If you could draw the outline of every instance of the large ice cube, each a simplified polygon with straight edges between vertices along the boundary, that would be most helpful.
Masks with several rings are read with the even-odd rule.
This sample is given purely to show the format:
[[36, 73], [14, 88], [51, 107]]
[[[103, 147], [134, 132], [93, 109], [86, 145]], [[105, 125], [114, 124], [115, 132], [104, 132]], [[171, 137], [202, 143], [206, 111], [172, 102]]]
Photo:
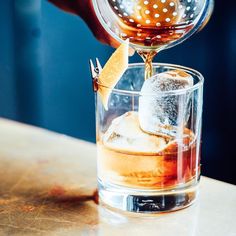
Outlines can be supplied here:
[[106, 147], [111, 149], [125, 152], [130, 153], [136, 153], [140, 154], [145, 153], [158, 153], [165, 148], [169, 140], [168, 138], [160, 137], [153, 135], [148, 134], [144, 132], [140, 129], [138, 117], [138, 113], [133, 111], [132, 112], [128, 112], [121, 116], [113, 120], [109, 128], [106, 132], [103, 138], [103, 142]]
[[176, 126], [186, 123], [189, 117], [190, 111], [190, 99], [188, 94], [184, 93], [175, 95], [171, 94], [164, 95], [159, 93], [165, 91], [177, 90], [187, 88], [193, 86], [193, 77], [187, 73], [181, 70], [171, 70], [173, 71], [164, 72], [156, 75], [150, 78], [145, 81], [141, 90], [141, 95], [139, 101], [139, 119], [141, 128], [146, 132], [153, 134], [164, 134], [168, 135], [175, 136], [176, 132]]

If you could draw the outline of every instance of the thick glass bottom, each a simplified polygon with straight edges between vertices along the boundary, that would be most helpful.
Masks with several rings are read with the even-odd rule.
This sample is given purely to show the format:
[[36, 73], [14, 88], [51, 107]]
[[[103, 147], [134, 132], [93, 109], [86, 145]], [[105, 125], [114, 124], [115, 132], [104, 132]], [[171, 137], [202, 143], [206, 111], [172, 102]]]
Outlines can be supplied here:
[[187, 207], [191, 205], [196, 200], [198, 192], [198, 184], [193, 184], [186, 186], [172, 189], [164, 190], [149, 190], [131, 189], [105, 183], [99, 180], [98, 182], [99, 194], [99, 200], [104, 204], [117, 209], [125, 211], [140, 213], [161, 213], [174, 211], [182, 209]]

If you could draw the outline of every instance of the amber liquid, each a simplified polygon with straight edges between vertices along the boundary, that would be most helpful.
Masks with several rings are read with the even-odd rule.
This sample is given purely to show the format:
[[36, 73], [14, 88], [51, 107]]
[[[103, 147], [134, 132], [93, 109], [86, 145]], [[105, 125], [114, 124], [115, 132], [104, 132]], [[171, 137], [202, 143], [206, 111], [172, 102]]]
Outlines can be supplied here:
[[119, 36], [122, 40], [129, 39], [130, 43], [134, 45], [138, 53], [143, 59], [145, 63], [145, 79], [149, 78], [152, 74], [152, 61], [157, 52], [163, 49], [171, 43], [180, 39], [195, 26], [190, 21], [185, 22], [184, 17], [185, 11], [179, 0], [167, 0], [163, 1], [159, 0], [151, 0], [147, 1], [139, 0], [132, 2], [126, 6], [119, 5], [117, 1], [109, 0], [109, 3], [114, 12], [117, 15]]
[[188, 32], [193, 28], [193, 25], [176, 25], [168, 26], [153, 27], [155, 28], [149, 27], [139, 27], [141, 28], [134, 27], [134, 28], [126, 25], [122, 23], [119, 24], [121, 25], [123, 33], [121, 33], [120, 38], [125, 39], [129, 38], [130, 42], [134, 44], [139, 45], [143, 47], [149, 47], [149, 49], [151, 49], [156, 50], [169, 44], [181, 38]]
[[105, 183], [138, 189], [158, 190], [159, 189], [171, 189], [189, 183], [193, 180], [196, 180], [197, 175], [199, 175], [199, 158], [197, 158], [196, 144], [195, 142], [181, 150], [176, 143], [173, 143], [164, 150], [156, 154], [150, 153], [133, 153], [116, 150], [106, 147], [103, 142], [98, 142], [98, 177]]
[[[152, 62], [156, 54], [161, 50], [171, 43], [181, 38], [188, 32], [192, 29], [193, 25], [171, 26], [165, 26], [152, 28], [146, 27], [135, 28], [129, 27], [122, 23], [120, 23], [122, 26], [122, 31], [126, 33], [121, 34], [120, 37], [125, 40], [125, 39], [129, 38], [130, 43], [131, 43], [145, 47], [145, 49], [140, 47], [140, 49], [136, 49], [137, 53], [141, 56], [145, 63], [145, 80], [152, 76], [153, 72]], [[136, 35], [140, 35], [139, 37]]]

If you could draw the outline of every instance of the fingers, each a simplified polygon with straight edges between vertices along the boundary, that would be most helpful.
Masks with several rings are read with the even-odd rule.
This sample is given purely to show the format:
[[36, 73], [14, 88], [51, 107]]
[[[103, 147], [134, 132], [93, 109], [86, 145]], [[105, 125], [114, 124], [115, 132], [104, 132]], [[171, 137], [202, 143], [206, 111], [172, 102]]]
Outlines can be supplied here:
[[[84, 1], [78, 0], [69, 0], [71, 1], [65, 0], [47, 0], [50, 2], [61, 9], [67, 12], [69, 12], [75, 14], [79, 16], [83, 19], [90, 29], [95, 37], [101, 42], [105, 44], [107, 44], [115, 48], [116, 48], [121, 44], [109, 35], [100, 23], [96, 15], [92, 2], [92, 0], [82, 0]], [[130, 55], [131, 57], [134, 53], [134, 50], [130, 48], [129, 56]]]
[[66, 0], [47, 0], [51, 3], [63, 10], [67, 12], [73, 13], [74, 14], [78, 14], [79, 12], [79, 6], [75, 0], [70, 1]]
[[[90, 1], [90, 6], [89, 4], [91, 14], [90, 17], [86, 22], [90, 28], [97, 39], [99, 39], [100, 42], [107, 44], [115, 48], [119, 47], [119, 46], [121, 43], [116, 40], [110, 35], [109, 35], [100, 23], [97, 17], [91, 0]], [[135, 52], [136, 51], [132, 48], [129, 48], [129, 56], [133, 56]], [[91, 24], [92, 21], [92, 26]]]

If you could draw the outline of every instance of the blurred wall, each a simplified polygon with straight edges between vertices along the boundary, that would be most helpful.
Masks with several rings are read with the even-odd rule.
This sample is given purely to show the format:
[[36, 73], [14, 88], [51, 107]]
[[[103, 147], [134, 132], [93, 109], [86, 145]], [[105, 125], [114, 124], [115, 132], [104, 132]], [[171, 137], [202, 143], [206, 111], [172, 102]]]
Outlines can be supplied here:
[[[92, 35], [82, 20], [77, 17], [63, 12], [43, 0], [14, 0], [8, 1], [0, 0], [0, 116], [43, 127], [62, 133], [90, 141], [95, 141], [94, 101], [88, 65], [89, 58], [99, 57], [104, 64], [111, 53], [112, 49], [99, 43]], [[156, 61], [175, 63], [195, 68], [203, 73], [205, 78], [203, 136], [202, 170], [204, 175], [230, 182], [236, 184], [234, 160], [236, 156], [234, 152], [234, 143], [236, 108], [236, 22], [235, 14], [236, 2], [232, 0], [226, 3], [222, 0], [216, 0], [215, 12], [209, 24], [204, 30], [181, 45], [160, 53]], [[141, 61], [137, 55], [130, 59], [131, 62]]]

